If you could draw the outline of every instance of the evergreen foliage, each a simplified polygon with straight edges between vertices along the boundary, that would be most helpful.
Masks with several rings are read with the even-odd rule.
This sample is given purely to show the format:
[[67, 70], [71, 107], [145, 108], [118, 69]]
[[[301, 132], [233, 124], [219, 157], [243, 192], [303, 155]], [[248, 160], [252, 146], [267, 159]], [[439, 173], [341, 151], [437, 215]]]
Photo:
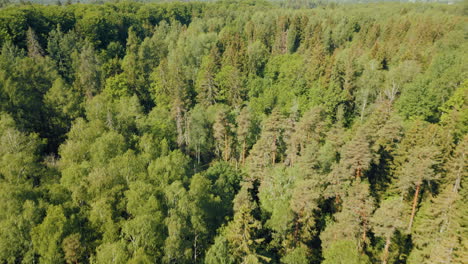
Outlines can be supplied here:
[[62, 3], [58, 5], [16, 4], [0, 1], [0, 263], [163, 263], [252, 264], [267, 263], [386, 264], [465, 263], [468, 258], [467, 163], [468, 138], [466, 8], [461, 4], [405, 4], [401, 3], [343, 4], [304, 1], [268, 2], [260, 1], [176, 2], [160, 3], [122, 2], [98, 4]]

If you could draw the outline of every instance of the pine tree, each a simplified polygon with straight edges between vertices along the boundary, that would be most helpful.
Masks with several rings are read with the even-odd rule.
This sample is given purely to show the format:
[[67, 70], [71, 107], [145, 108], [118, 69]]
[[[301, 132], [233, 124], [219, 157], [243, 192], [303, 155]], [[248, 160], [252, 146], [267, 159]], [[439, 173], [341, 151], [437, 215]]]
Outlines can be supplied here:
[[257, 207], [256, 203], [253, 201], [250, 193], [252, 188], [252, 184], [245, 182], [235, 199], [234, 208], [235, 212], [233, 220], [226, 226], [225, 233], [225, 237], [229, 244], [230, 252], [237, 261], [235, 262], [246, 263], [259, 263], [259, 260], [267, 261], [270, 259], [258, 253], [257, 250], [259, 246], [264, 240], [264, 238], [258, 238], [257, 233], [261, 230], [262, 226], [261, 222], [253, 217], [252, 213]]
[[340, 162], [347, 172], [349, 170], [349, 174], [353, 176], [357, 179], [360, 179], [363, 175], [370, 167], [372, 161], [374, 157], [371, 151], [369, 142], [363, 130], [359, 130], [353, 139], [344, 145], [341, 154], [341, 158]]
[[101, 88], [102, 80], [102, 74], [101, 69], [100, 62], [96, 54], [94, 49], [90, 43], [86, 43], [81, 52], [78, 56], [78, 67], [76, 71], [76, 78], [75, 85], [77, 86], [77, 90], [81, 91], [89, 100], [95, 95], [100, 92]]
[[170, 54], [168, 59], [163, 60], [151, 77], [155, 81], [153, 87], [153, 92], [152, 96], [155, 103], [157, 105], [169, 108], [176, 123], [177, 139], [177, 144], [181, 147], [186, 146], [186, 134], [189, 134], [186, 130], [187, 126], [186, 117], [189, 101], [189, 92], [182, 67], [181, 66], [181, 59], [179, 55], [175, 54]]
[[143, 73], [140, 66], [138, 52], [139, 44], [139, 40], [133, 28], [130, 28], [128, 32], [128, 37], [126, 43], [126, 54], [122, 61], [122, 68], [125, 74], [126, 80], [131, 88], [132, 92], [137, 92], [139, 90], [140, 80], [141, 76]]
[[285, 163], [289, 165], [289, 166], [293, 166], [295, 163], [299, 154], [299, 147], [297, 133], [297, 122], [298, 116], [297, 110], [293, 110], [289, 117], [285, 119], [284, 125], [283, 140], [286, 146], [285, 155]]
[[309, 141], [322, 142], [325, 136], [327, 129], [325, 122], [325, 115], [324, 111], [322, 107], [314, 107], [304, 113], [302, 117], [297, 124], [296, 135], [295, 137], [298, 138], [299, 149], [301, 152], [304, 151], [306, 143], [307, 144], [311, 142]]
[[398, 178], [396, 183], [401, 192], [402, 196], [412, 195], [412, 207], [407, 231], [411, 231], [411, 229], [419, 202], [421, 191], [440, 178], [441, 167], [440, 166], [448, 156], [450, 144], [446, 135], [451, 136], [447, 132], [442, 130], [438, 125], [429, 124], [419, 120], [410, 123], [410, 126], [407, 130], [404, 138], [399, 145], [395, 155], [395, 171]]
[[27, 40], [28, 55], [33, 58], [39, 57], [43, 57], [45, 54], [40, 44], [37, 36], [33, 29], [30, 27], [29, 27], [26, 34]]
[[217, 112], [213, 126], [213, 135], [217, 143], [218, 152], [222, 154], [221, 157], [225, 160], [223, 161], [227, 161], [231, 158], [232, 152], [231, 147], [233, 139], [232, 138], [231, 125], [228, 119], [227, 113], [225, 109], [221, 109]]
[[246, 70], [249, 74], [254, 75], [261, 75], [262, 73], [269, 56], [269, 52], [267, 48], [264, 44], [257, 40], [253, 43], [251, 44], [247, 47], [246, 62], [245, 61]]
[[219, 86], [219, 90], [217, 98], [218, 101], [225, 102], [229, 105], [233, 106], [239, 110], [245, 97], [244, 78], [238, 68], [229, 65], [227, 66], [223, 66], [220, 70], [216, 75], [215, 80]]
[[219, 92], [219, 88], [215, 78], [217, 73], [219, 69], [219, 57], [218, 52], [216, 48], [212, 48], [209, 55], [205, 56], [202, 61], [197, 77], [195, 88], [195, 90], [197, 93], [197, 102], [206, 106], [216, 103], [218, 96]]
[[408, 226], [408, 230], [410, 231], [412, 226], [418, 203], [419, 205], [419, 196], [424, 183], [434, 181], [437, 176], [434, 166], [438, 165], [437, 156], [439, 150], [433, 146], [426, 146], [422, 147], [415, 147], [409, 154], [408, 161], [403, 165], [399, 185], [403, 192], [405, 194], [414, 189], [414, 195], [412, 201], [412, 207], [411, 214]]
[[467, 231], [462, 224], [466, 217], [464, 213], [465, 209], [459, 207], [464, 205], [466, 199], [460, 192], [466, 192], [462, 187], [461, 182], [466, 176], [466, 167], [465, 157], [467, 140], [465, 136], [464, 141], [460, 142], [451, 158], [445, 165], [447, 173], [444, 179], [441, 192], [422, 205], [419, 216], [415, 221], [415, 226], [412, 237], [415, 246], [409, 257], [409, 263], [437, 263], [456, 262], [456, 259], [463, 259], [466, 255], [466, 247], [463, 242], [465, 239], [463, 236]]
[[316, 221], [314, 213], [319, 210], [320, 199], [322, 198], [320, 194], [321, 187], [315, 179], [309, 179], [307, 180], [297, 180], [294, 188], [292, 191], [291, 197], [289, 205], [291, 209], [295, 214], [295, 217], [293, 227], [293, 239], [295, 243], [300, 241], [305, 243], [311, 239], [313, 235], [313, 231]]
[[57, 66], [57, 70], [66, 81], [70, 83], [74, 78], [73, 59], [73, 54], [76, 49], [81, 46], [81, 44], [75, 31], [64, 33], [61, 26], [57, 24], [57, 28], [53, 30], [49, 33], [47, 45], [47, 50], [48, 56], [54, 60]]
[[275, 109], [272, 113], [268, 118], [264, 120], [261, 135], [259, 139], [252, 148], [251, 152], [248, 159], [251, 167], [254, 172], [260, 169], [270, 165], [275, 164], [278, 158], [279, 150], [282, 146], [283, 142], [282, 141], [283, 124], [282, 123], [283, 119], [279, 111]]
[[250, 135], [250, 131], [252, 126], [251, 122], [251, 118], [249, 110], [247, 107], [244, 107], [236, 118], [237, 128], [236, 130], [237, 140], [240, 144], [240, 154], [239, 159], [242, 164], [246, 163], [245, 162], [247, 151], [247, 141]]
[[366, 244], [368, 242], [367, 234], [370, 229], [370, 219], [374, 206], [374, 201], [369, 194], [369, 184], [356, 182], [346, 191], [346, 195], [341, 195], [339, 200], [342, 200], [341, 211], [335, 214], [336, 221], [325, 229], [321, 234], [322, 244], [323, 248], [327, 248], [334, 242], [344, 240], [353, 241], [357, 244], [359, 251], [363, 252]]
[[384, 250], [382, 256], [382, 264], [386, 264], [388, 260], [389, 251], [392, 237], [394, 235], [395, 231], [403, 229], [405, 224], [403, 220], [404, 218], [404, 205], [399, 197], [389, 198], [381, 202], [381, 204], [372, 217], [371, 220], [372, 229], [376, 235], [385, 239], [385, 243]]

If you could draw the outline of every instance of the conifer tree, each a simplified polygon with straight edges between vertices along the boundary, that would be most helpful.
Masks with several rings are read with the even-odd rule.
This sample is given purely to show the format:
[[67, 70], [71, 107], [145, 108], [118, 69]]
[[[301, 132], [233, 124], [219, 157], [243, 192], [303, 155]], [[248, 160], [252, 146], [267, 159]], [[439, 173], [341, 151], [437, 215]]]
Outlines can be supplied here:
[[425, 146], [423, 147], [417, 147], [412, 150], [409, 155], [408, 161], [403, 165], [402, 170], [403, 174], [401, 175], [399, 185], [402, 189], [403, 193], [407, 193], [411, 190], [414, 190], [411, 213], [408, 226], [408, 230], [411, 230], [419, 200], [419, 196], [424, 183], [434, 181], [437, 176], [434, 166], [438, 164], [437, 158], [438, 150], [435, 146]]
[[466, 164], [464, 156], [466, 155], [466, 139], [459, 143], [451, 158], [446, 164], [447, 177], [441, 188], [443, 188], [438, 195], [430, 198], [431, 199], [421, 206], [421, 213], [415, 221], [415, 226], [412, 237], [415, 246], [409, 257], [409, 263], [428, 263], [432, 262], [439, 263], [454, 261], [466, 257], [464, 242], [465, 238], [463, 236], [466, 232], [466, 228], [464, 228], [462, 223], [466, 217], [465, 209], [461, 208], [466, 198], [459, 192], [466, 192], [462, 187], [461, 182], [466, 176]]
[[382, 255], [382, 264], [386, 264], [388, 261], [388, 257], [392, 238], [395, 232], [404, 228], [405, 224], [403, 219], [405, 218], [404, 213], [404, 205], [401, 200], [401, 199], [397, 197], [392, 197], [394, 198], [389, 198], [381, 202], [381, 204], [374, 214], [371, 219], [372, 229], [376, 235], [385, 238], [385, 244]]
[[203, 58], [197, 77], [195, 89], [197, 93], [197, 102], [206, 106], [212, 105], [216, 102], [218, 98], [219, 90], [218, 84], [215, 78], [217, 73], [219, 69], [219, 57], [218, 52], [216, 48], [212, 48], [209, 54]]
[[263, 238], [258, 238], [257, 234], [262, 228], [261, 222], [252, 215], [257, 206], [253, 200], [250, 193], [253, 187], [251, 183], [245, 182], [235, 199], [234, 209], [235, 211], [233, 220], [226, 226], [225, 232], [225, 236], [229, 244], [230, 252], [237, 261], [243, 263], [260, 263], [260, 260], [267, 261], [270, 259], [258, 253], [257, 249], [264, 240]]
[[463, 28], [466, 17], [461, 2], [443, 7], [429, 3], [418, 5], [376, 3], [370, 6], [312, 3], [308, 0], [292, 0], [278, 5], [260, 1], [201, 3], [136, 3], [119, 1], [102, 5], [50, 5], [32, 4], [9, 5], [9, 0], [0, 0], [0, 225], [0, 263], [110, 263], [249, 264], [282, 263], [367, 264], [371, 263], [416, 264], [465, 263], [468, 256], [466, 157], [468, 127], [466, 37]]
[[137, 92], [139, 89], [141, 75], [143, 74], [139, 62], [138, 50], [139, 46], [139, 40], [133, 28], [130, 28], [128, 32], [128, 37], [126, 43], [126, 54], [122, 61], [122, 68], [125, 74], [126, 80], [129, 84], [133, 92]]
[[227, 114], [224, 109], [221, 109], [217, 112], [213, 126], [213, 135], [217, 143], [218, 148], [217, 146], [218, 152], [222, 154], [220, 155], [225, 161], [229, 160], [232, 154], [231, 145], [232, 145], [231, 126], [230, 122], [229, 122]]
[[358, 131], [356, 135], [353, 139], [343, 146], [343, 150], [341, 152], [341, 158], [340, 162], [344, 167], [346, 171], [349, 171], [350, 175], [354, 176], [356, 179], [360, 179], [364, 174], [370, 167], [373, 156], [371, 152], [370, 145], [364, 131]]
[[40, 44], [37, 36], [33, 29], [30, 26], [27, 31], [27, 41], [28, 55], [33, 58], [36, 57], [43, 57], [45, 53]]
[[88, 41], [85, 45], [81, 51], [81, 53], [77, 55], [78, 59], [77, 58], [78, 67], [76, 71], [76, 78], [75, 85], [77, 86], [77, 90], [81, 91], [89, 100], [95, 95], [100, 92], [101, 88], [102, 78], [102, 74], [99, 60], [92, 45]]
[[283, 118], [278, 110], [274, 110], [268, 119], [264, 120], [262, 131], [260, 138], [252, 148], [251, 152], [249, 156], [250, 163], [254, 171], [257, 169], [263, 168], [269, 165], [276, 163], [278, 156], [279, 150], [282, 146], [283, 142], [282, 141], [283, 123], [282, 125]]
[[236, 118], [237, 127], [236, 132], [237, 140], [241, 146], [240, 147], [240, 152], [239, 159], [242, 164], [246, 163], [245, 162], [247, 151], [247, 140], [248, 140], [252, 124], [250, 113], [248, 108], [244, 107]]
[[235, 67], [229, 65], [227, 66], [223, 66], [220, 70], [216, 75], [215, 80], [218, 85], [219, 85], [218, 100], [226, 103], [233, 106], [238, 109], [242, 106], [242, 102], [245, 97], [244, 79], [241, 74], [240, 70]]

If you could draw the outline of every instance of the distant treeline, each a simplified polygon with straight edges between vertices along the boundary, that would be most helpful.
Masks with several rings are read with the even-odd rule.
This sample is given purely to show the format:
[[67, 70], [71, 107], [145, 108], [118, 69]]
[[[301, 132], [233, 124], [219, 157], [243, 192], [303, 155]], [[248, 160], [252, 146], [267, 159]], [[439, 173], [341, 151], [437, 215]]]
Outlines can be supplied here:
[[[389, 2], [412, 3], [445, 3], [450, 4], [464, 1], [462, 0], [269, 0], [272, 2], [281, 6], [291, 8], [310, 8], [322, 5], [334, 4], [353, 3], [370, 3]], [[12, 4], [33, 4], [56, 5], [65, 5], [77, 3], [96, 4], [112, 3], [125, 2], [125, 0], [0, 0], [0, 7]], [[187, 0], [183, 1], [177, 0], [135, 0], [132, 2], [151, 3], [183, 2], [215, 2], [221, 0]]]

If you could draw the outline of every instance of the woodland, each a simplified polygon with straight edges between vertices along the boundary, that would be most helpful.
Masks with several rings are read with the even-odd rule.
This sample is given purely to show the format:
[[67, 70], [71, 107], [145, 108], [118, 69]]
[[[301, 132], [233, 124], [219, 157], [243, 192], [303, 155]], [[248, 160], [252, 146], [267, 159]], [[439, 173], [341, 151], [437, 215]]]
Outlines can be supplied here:
[[232, 0], [213, 2], [159, 3], [119, 2], [96, 4], [75, 3], [48, 5], [26, 3], [5, 5], [0, 11], [0, 263], [75, 263], [282, 264], [419, 264], [466, 263], [468, 256], [468, 196], [466, 185], [468, 136], [468, 43], [467, 2], [451, 4], [424, 3], [314, 4], [303, 1], [278, 2]]

